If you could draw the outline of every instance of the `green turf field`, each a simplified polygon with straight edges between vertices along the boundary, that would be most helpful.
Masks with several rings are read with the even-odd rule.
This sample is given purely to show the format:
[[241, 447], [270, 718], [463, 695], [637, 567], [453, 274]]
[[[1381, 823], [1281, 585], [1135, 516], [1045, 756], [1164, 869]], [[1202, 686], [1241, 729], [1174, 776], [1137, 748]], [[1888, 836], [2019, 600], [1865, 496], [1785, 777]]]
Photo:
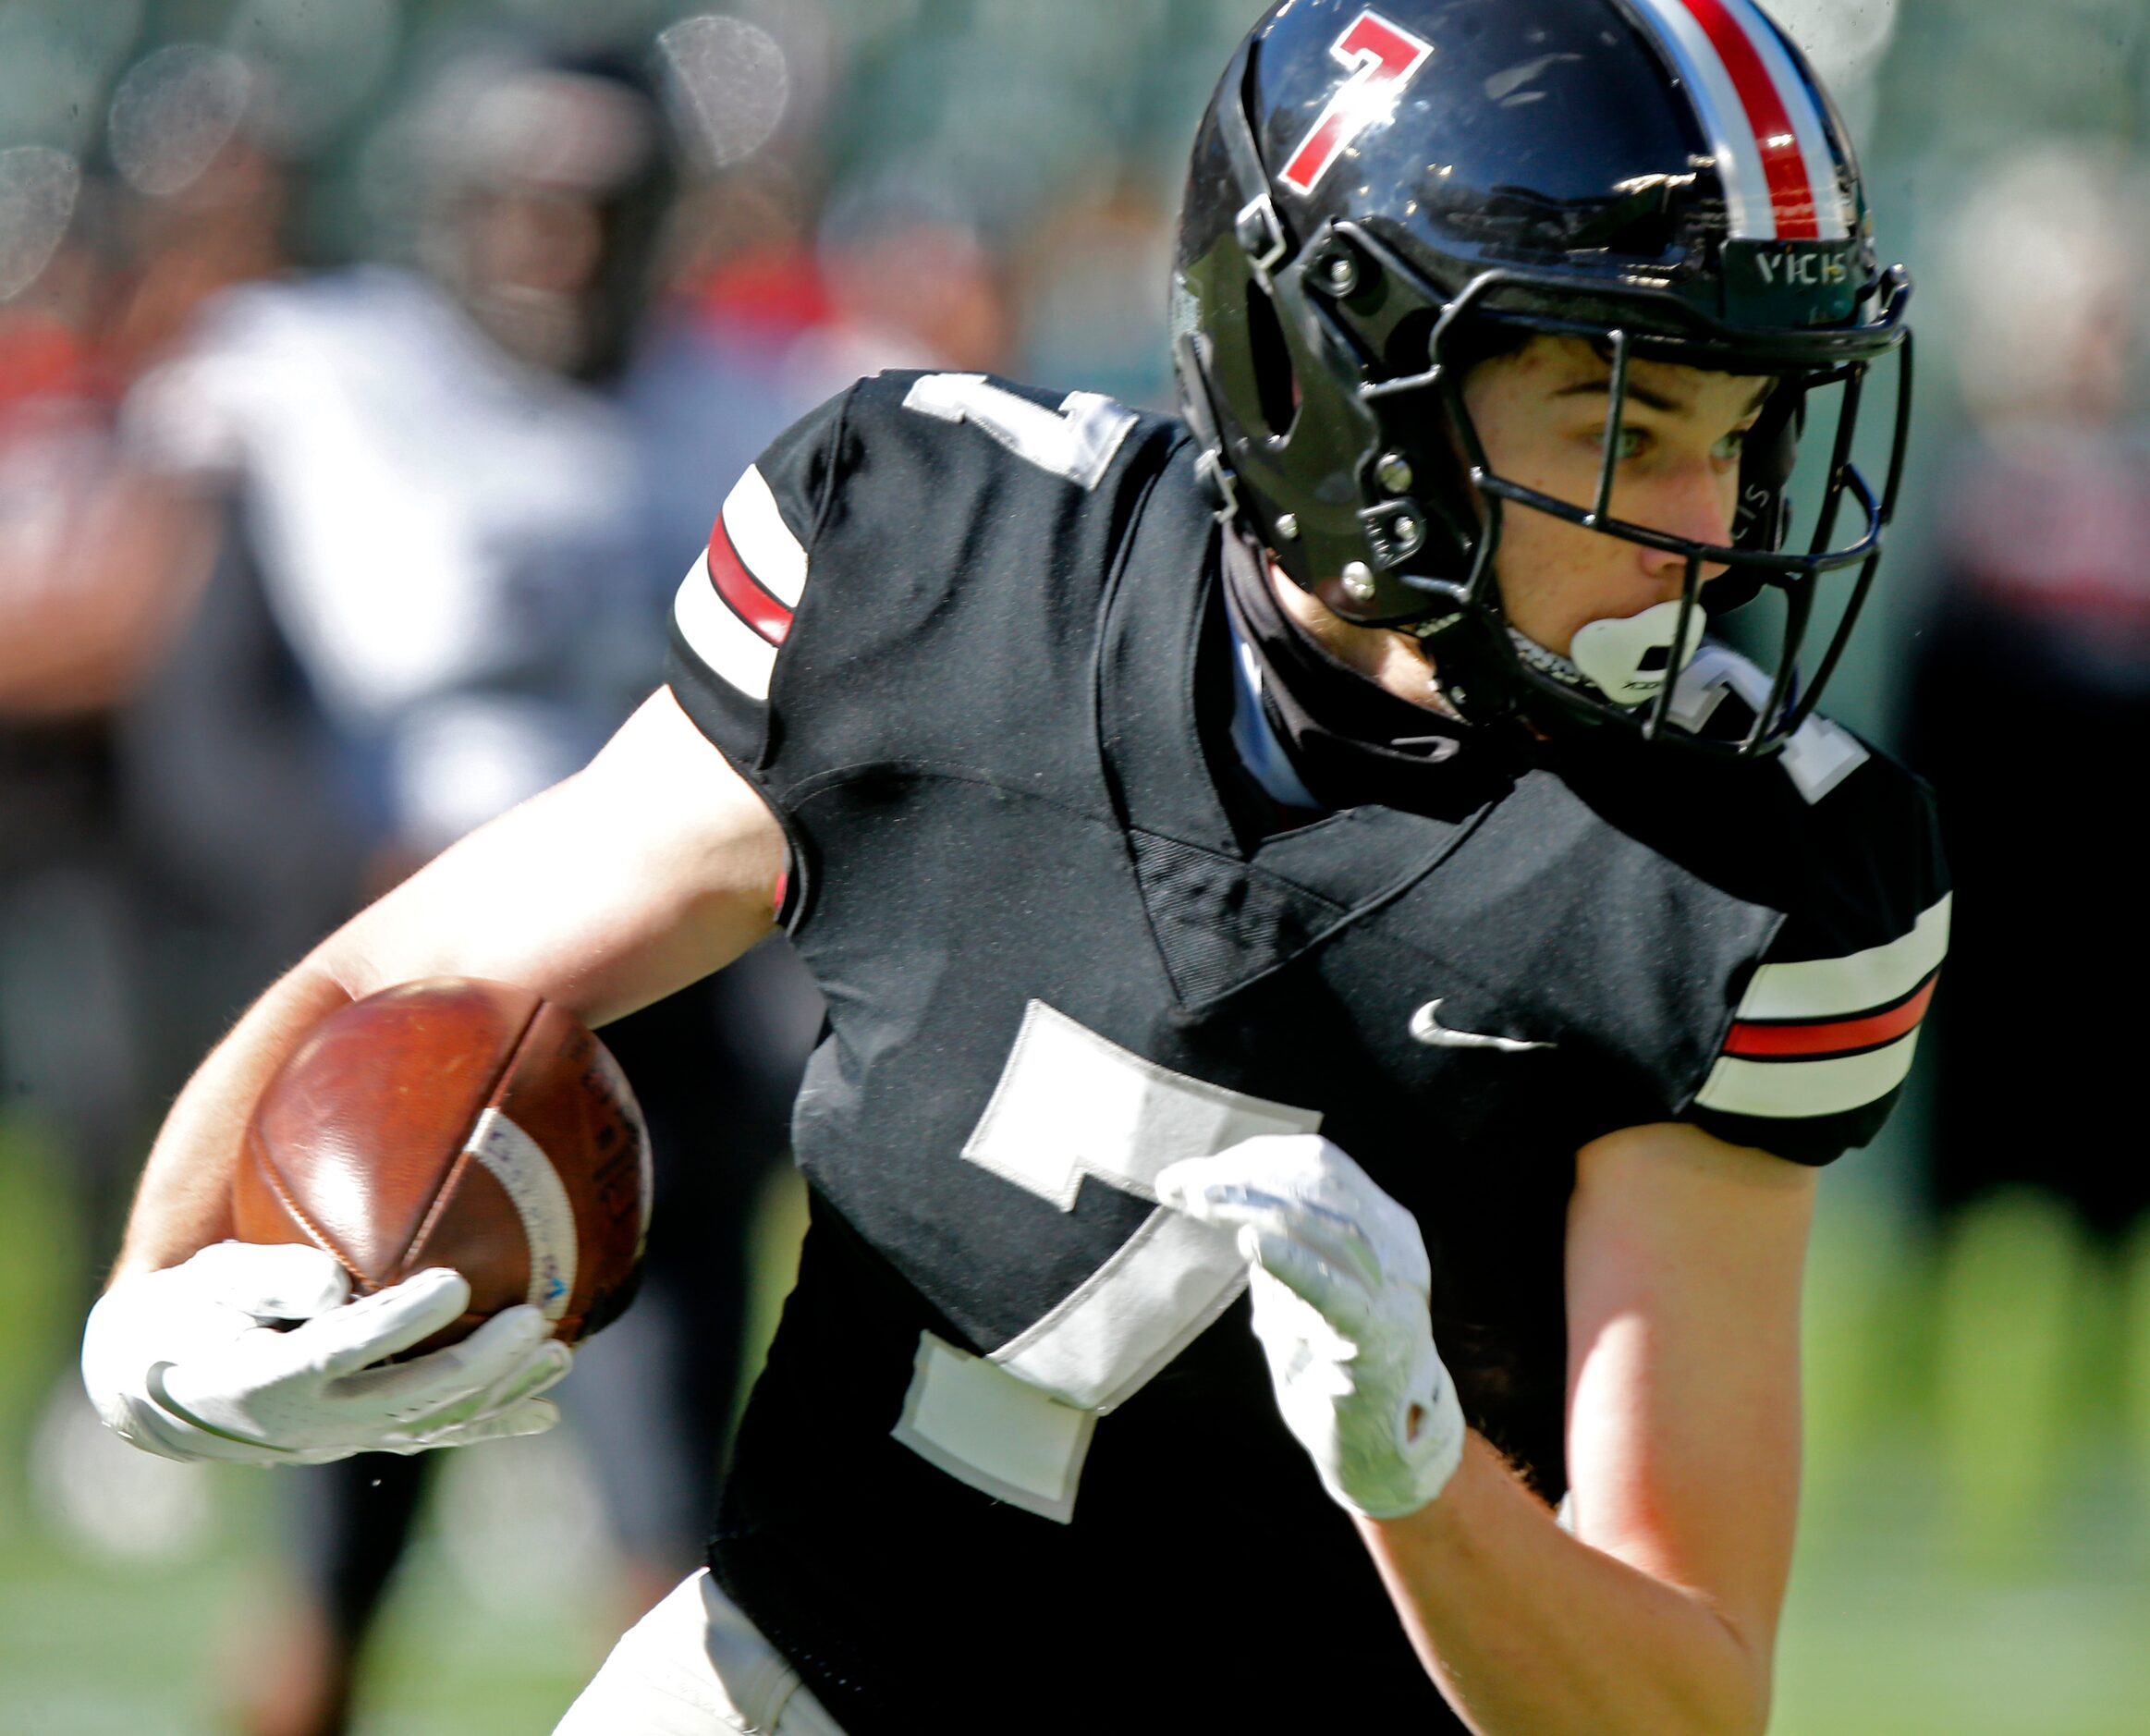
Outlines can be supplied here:
[[[2101, 1275], [2034, 1209], [2001, 1211], [1952, 1263], [1936, 1257], [1854, 1179], [1832, 1186], [1810, 1287], [1810, 1471], [1805, 1525], [1781, 1651], [1777, 1736], [2140, 1736], [2150, 1721], [2150, 1461], [2128, 1445], [2124, 1276]], [[272, 1474], [177, 1472], [183, 1486], [112, 1495], [92, 1470], [98, 1438], [55, 1434], [46, 1400], [70, 1357], [85, 1254], [43, 1170], [19, 1143], [0, 1146], [0, 1736], [182, 1736], [216, 1731], [223, 1664], [275, 1597]], [[545, 1730], [604, 1652], [612, 1605], [572, 1443], [547, 1438], [461, 1454], [398, 1589], [370, 1681], [364, 1736], [478, 1736]], [[1994, 1394], [2035, 1389], [2045, 1419], [2028, 1429], [1994, 1424]], [[164, 1558], [127, 1561], [81, 1540], [85, 1522], [128, 1548], [162, 1536]], [[1985, 1522], [1963, 1522], [1971, 1489]], [[88, 1500], [92, 1517], [59, 1518]]]

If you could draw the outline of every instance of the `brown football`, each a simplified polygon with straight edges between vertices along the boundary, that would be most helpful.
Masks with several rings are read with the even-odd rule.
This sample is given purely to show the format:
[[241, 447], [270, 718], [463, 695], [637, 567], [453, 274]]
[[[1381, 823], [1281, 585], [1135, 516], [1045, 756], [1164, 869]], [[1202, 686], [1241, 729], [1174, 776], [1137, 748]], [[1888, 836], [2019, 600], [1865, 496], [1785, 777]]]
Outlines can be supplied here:
[[470, 1283], [470, 1312], [421, 1348], [454, 1342], [497, 1311], [527, 1300], [545, 1312], [556, 1339], [575, 1343], [611, 1321], [630, 1300], [650, 1216], [652, 1191], [648, 1138], [631, 1091], [612, 1056], [575, 1015], [528, 990], [474, 979], [447, 978], [409, 984], [373, 995], [329, 1017], [287, 1060], [257, 1102], [233, 1188], [236, 1234], [253, 1242], [312, 1242], [336, 1256], [364, 1293], [435, 1265], [453, 1266]]

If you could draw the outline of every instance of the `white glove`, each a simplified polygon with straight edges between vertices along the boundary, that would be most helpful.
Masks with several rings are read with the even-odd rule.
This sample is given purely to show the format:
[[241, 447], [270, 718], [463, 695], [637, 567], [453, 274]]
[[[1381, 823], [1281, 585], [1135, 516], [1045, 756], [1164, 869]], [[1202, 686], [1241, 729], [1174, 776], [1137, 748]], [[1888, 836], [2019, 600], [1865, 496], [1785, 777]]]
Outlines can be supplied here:
[[1353, 1512], [1382, 1520], [1414, 1511], [1440, 1494], [1460, 1461], [1467, 1424], [1433, 1340], [1429, 1314], [1430, 1261], [1416, 1220], [1331, 1142], [1312, 1134], [1253, 1137], [1217, 1155], [1171, 1164], [1155, 1180], [1159, 1200], [1206, 1223], [1237, 1229], [1240, 1250], [1250, 1260], [1253, 1328], [1266, 1354], [1282, 1418], [1309, 1453], [1330, 1497]]
[[453, 1270], [433, 1269], [354, 1302], [341, 1264], [317, 1247], [225, 1242], [204, 1249], [177, 1267], [124, 1277], [96, 1303], [86, 1327], [81, 1363], [86, 1388], [106, 1424], [135, 1446], [179, 1461], [214, 1460], [256, 1465], [324, 1462], [371, 1449], [406, 1453], [542, 1431], [557, 1420], [555, 1406], [534, 1396], [561, 1378], [572, 1362], [569, 1347], [549, 1339], [541, 1311], [527, 1305], [504, 1310], [461, 1342], [404, 1363], [373, 1367], [453, 1322], [469, 1304], [469, 1283]]

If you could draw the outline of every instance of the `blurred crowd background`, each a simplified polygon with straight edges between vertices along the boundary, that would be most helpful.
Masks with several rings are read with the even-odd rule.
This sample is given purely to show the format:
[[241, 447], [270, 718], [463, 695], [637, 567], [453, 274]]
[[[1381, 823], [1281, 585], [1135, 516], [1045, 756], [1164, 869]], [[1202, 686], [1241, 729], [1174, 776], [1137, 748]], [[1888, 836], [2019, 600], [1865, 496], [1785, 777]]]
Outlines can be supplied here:
[[[0, 1732], [544, 1730], [633, 1611], [689, 1564], [731, 1405], [787, 1282], [800, 1205], [781, 1160], [786, 1094], [817, 1013], [780, 949], [617, 1033], [666, 1155], [652, 1297], [582, 1360], [558, 1435], [453, 1457], [426, 1487], [403, 1461], [308, 1481], [196, 1472], [139, 1456], [104, 1436], [75, 1388], [75, 1341], [161, 1106], [248, 997], [322, 932], [474, 825], [572, 768], [660, 678], [666, 606], [732, 479], [789, 419], [861, 373], [894, 365], [988, 370], [1168, 408], [1164, 310], [1171, 222], [1192, 126], [1252, 0], [0, 0]], [[2150, 1167], [2132, 1098], [2131, 994], [2150, 931], [2127, 816], [2150, 735], [2150, 439], [2144, 365], [2150, 11], [2140, 0], [1783, 0], [1775, 9], [1834, 89], [1864, 156], [1883, 247], [1920, 278], [1916, 446], [1882, 599], [1831, 692], [1836, 714], [1906, 755], [1941, 788], [1960, 888], [1958, 941], [1910, 1103], [1881, 1143], [1830, 1176], [1811, 1290], [1810, 1497], [1782, 1662], [1780, 1731], [2139, 1732], [2150, 1694]]]

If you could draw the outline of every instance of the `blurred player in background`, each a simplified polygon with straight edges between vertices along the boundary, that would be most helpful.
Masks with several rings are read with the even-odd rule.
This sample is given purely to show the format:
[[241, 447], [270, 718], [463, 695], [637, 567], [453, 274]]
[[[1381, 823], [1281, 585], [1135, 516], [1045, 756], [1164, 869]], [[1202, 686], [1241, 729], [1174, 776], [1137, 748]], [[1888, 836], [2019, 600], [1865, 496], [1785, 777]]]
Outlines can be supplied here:
[[[2150, 970], [2150, 929], [2136, 852], [2117, 841], [2113, 769], [2150, 759], [2150, 431], [2140, 413], [2146, 256], [2142, 193], [2110, 161], [2051, 146], [2020, 154], [1991, 174], [1952, 247], [1964, 329], [1955, 355], [1973, 434], [1950, 455], [1934, 584], [1913, 654], [1905, 752], [1942, 795], [1948, 851], [1968, 907], [1936, 1037], [1930, 1185], [1948, 1237], [1939, 1342], [1942, 1410], [1958, 1539], [1985, 1566], [2014, 1563], [2047, 1525], [2049, 1505], [2072, 1481], [2067, 1412], [2075, 1380], [2113, 1339], [2104, 1322], [2119, 1317], [2136, 1463], [2150, 1475], [2150, 1170], [2140, 1160], [2131, 985]], [[2065, 1132], [2056, 1136], [2034, 1082], [2046, 1062], [2023, 1047], [2029, 1022], [2047, 1017], [2065, 1030], [2071, 1087]], [[2036, 287], [1989, 267], [1994, 223], [2048, 263]], [[1998, 1378], [2016, 1398], [1997, 1417], [1985, 1399]]]
[[[764, 437], [778, 412], [718, 390], [695, 406], [635, 391], [634, 364], [657, 276], [675, 172], [666, 124], [648, 87], [620, 66], [503, 55], [458, 62], [441, 74], [417, 117], [423, 198], [416, 268], [381, 264], [237, 287], [199, 311], [177, 353], [134, 392], [127, 414], [134, 445], [192, 485], [229, 527], [219, 573], [185, 641], [136, 710], [134, 772], [165, 870], [191, 880], [193, 920], [239, 943], [216, 949], [238, 984], [259, 975], [470, 829], [573, 770], [646, 687], [659, 657], [651, 572], [672, 567], [654, 447]], [[766, 949], [727, 974], [639, 1013], [610, 1033], [650, 1119], [667, 1212], [652, 1238], [641, 1306], [585, 1363], [577, 1418], [624, 1551], [632, 1614], [678, 1579], [708, 1528], [708, 1494], [736, 1389], [750, 1262], [743, 1236], [773, 1160], [812, 1018], [811, 992]], [[262, 1736], [344, 1730], [364, 1640], [413, 1522], [426, 1461], [373, 1455], [307, 1473], [299, 1482], [302, 1595], [242, 1693]], [[220, 974], [197, 1012], [214, 1020], [240, 990]]]
[[817, 252], [827, 298], [827, 317], [795, 341], [785, 358], [785, 377], [802, 408], [821, 401], [858, 379], [892, 368], [993, 372], [1008, 364], [1011, 336], [999, 263], [978, 230], [962, 213], [878, 175], [838, 188], [821, 227]]
[[0, 1118], [20, 1118], [33, 1130], [92, 1234], [123, 1217], [134, 1146], [149, 1111], [150, 1047], [140, 1019], [141, 941], [136, 863], [126, 828], [124, 711], [191, 610], [214, 558], [214, 540], [170, 482], [130, 461], [115, 432], [116, 402], [140, 357], [129, 336], [140, 294], [139, 262], [121, 192], [54, 148], [16, 147], [0, 159]]

